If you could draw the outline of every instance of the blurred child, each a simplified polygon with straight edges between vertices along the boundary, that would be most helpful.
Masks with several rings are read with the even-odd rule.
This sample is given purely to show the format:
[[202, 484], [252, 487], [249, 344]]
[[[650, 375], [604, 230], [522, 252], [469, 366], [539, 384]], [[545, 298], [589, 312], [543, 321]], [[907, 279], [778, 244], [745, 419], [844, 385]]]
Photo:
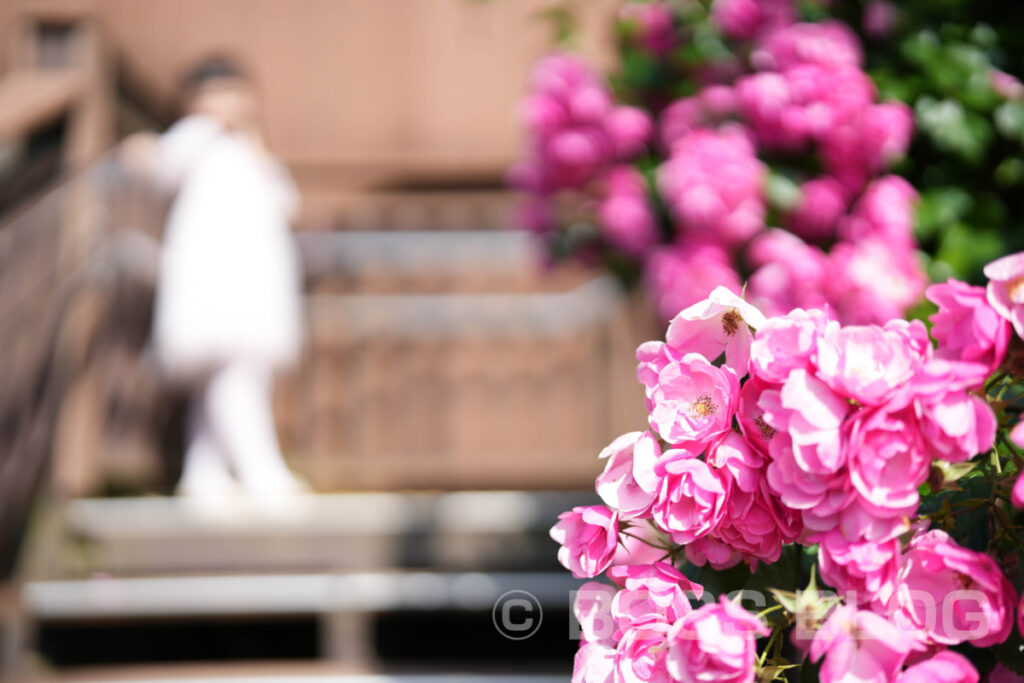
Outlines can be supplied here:
[[302, 341], [300, 267], [288, 225], [297, 208], [297, 194], [287, 170], [266, 151], [259, 132], [256, 90], [242, 70], [228, 59], [210, 59], [196, 67], [185, 80], [185, 116], [160, 137], [148, 143], [136, 140], [125, 149], [130, 162], [138, 164], [140, 158], [159, 183], [177, 193], [165, 227], [152, 340], [159, 364], [174, 379], [189, 383], [194, 389], [189, 442], [177, 491], [184, 495], [213, 496], [241, 491], [252, 494], [278, 496], [296, 493], [304, 488], [283, 462], [274, 427], [271, 404], [274, 371], [296, 360]]

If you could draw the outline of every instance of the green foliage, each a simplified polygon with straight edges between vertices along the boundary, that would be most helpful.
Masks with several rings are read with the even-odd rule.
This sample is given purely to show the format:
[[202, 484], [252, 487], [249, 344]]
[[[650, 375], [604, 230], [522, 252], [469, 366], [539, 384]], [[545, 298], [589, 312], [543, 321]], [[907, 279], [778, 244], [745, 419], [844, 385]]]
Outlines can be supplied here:
[[[1024, 248], [1024, 208], [1020, 190], [1024, 182], [1024, 102], [1008, 99], [993, 86], [992, 75], [996, 69], [1018, 76], [1024, 74], [1024, 41], [1017, 27], [1024, 18], [1024, 9], [1016, 3], [955, 0], [899, 2], [900, 20], [894, 34], [875, 39], [864, 34], [867, 67], [882, 97], [902, 100], [914, 109], [918, 132], [907, 161], [898, 169], [922, 194], [916, 233], [928, 257], [930, 276], [937, 281], [952, 277], [980, 282], [983, 264], [1003, 254]], [[835, 13], [855, 27], [860, 26], [863, 2], [837, 3]]]

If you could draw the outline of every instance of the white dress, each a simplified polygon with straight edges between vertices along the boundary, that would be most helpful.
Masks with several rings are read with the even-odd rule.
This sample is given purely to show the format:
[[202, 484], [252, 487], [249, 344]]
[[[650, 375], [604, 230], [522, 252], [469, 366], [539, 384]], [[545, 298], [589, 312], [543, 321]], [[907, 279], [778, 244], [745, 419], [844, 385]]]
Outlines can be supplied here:
[[295, 361], [302, 343], [301, 286], [298, 256], [288, 226], [297, 206], [297, 193], [285, 169], [240, 136], [226, 131], [212, 117], [188, 116], [171, 127], [158, 141], [158, 176], [163, 185], [178, 192], [167, 220], [156, 301], [153, 346], [162, 367], [173, 377], [187, 379], [239, 361], [273, 369]]

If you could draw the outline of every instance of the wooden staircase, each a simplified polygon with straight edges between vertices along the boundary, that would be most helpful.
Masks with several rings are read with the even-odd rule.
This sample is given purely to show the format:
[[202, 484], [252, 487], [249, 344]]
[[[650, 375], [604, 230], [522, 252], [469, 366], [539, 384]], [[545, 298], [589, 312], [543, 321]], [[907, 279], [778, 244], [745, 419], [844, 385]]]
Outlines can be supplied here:
[[[288, 461], [320, 492], [270, 510], [243, 500], [206, 509], [166, 496], [176, 477], [182, 399], [160, 381], [146, 352], [160, 233], [167, 203], [101, 153], [111, 143], [112, 68], [91, 18], [47, 12], [27, 18], [15, 70], [0, 83], [0, 143], [61, 121], [65, 136], [55, 186], [0, 222], [0, 553], [7, 584], [0, 588], [0, 668], [9, 680], [123, 680], [346, 681], [380, 683], [565, 681], [574, 644], [569, 638], [570, 591], [578, 584], [556, 565], [547, 531], [560, 511], [591, 502], [597, 452], [617, 434], [643, 426], [631, 357], [636, 344], [657, 333], [653, 316], [602, 278], [578, 269], [541, 270], [530, 237], [509, 230], [515, 199], [498, 187], [369, 188], [332, 203], [333, 213], [296, 232], [306, 265], [309, 344], [299, 367], [280, 381], [274, 409]], [[493, 627], [491, 611], [496, 599], [509, 590], [528, 590], [545, 609], [544, 632], [523, 644], [503, 639]], [[248, 632], [267, 653], [244, 662], [174, 663], [174, 638], [190, 634], [190, 653], [223, 651]], [[88, 644], [132, 643], [140, 651], [104, 658]], [[265, 663], [285, 641], [297, 642], [285, 662]], [[432, 658], [423, 656], [430, 642], [450, 645]]]

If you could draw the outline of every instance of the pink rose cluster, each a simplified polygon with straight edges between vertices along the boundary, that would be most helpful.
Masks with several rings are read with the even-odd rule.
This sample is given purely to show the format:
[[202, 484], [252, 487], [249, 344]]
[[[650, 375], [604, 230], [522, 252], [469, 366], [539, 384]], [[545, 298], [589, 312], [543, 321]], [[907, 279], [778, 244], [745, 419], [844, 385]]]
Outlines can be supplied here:
[[[764, 622], [726, 598], [718, 602], [674, 567], [680, 559], [715, 572], [743, 562], [753, 567], [778, 560], [785, 544], [816, 545], [820, 575], [838, 594], [836, 605], [811, 634], [794, 634], [813, 661], [821, 661], [822, 681], [979, 681], [971, 662], [947, 648], [965, 643], [984, 649], [1005, 642], [1020, 612], [1017, 594], [993, 556], [966, 548], [918, 513], [919, 489], [933, 470], [968, 461], [993, 448], [998, 420], [985, 396], [984, 383], [1005, 363], [1013, 329], [1024, 334], [1024, 253], [988, 265], [988, 289], [954, 281], [929, 287], [927, 295], [939, 308], [931, 319], [934, 345], [921, 321], [892, 320], [884, 324], [843, 325], [826, 311], [800, 308], [770, 318], [723, 286], [672, 319], [664, 341], [648, 342], [637, 348], [637, 376], [644, 389], [650, 428], [619, 437], [600, 454], [606, 465], [595, 484], [603, 504], [566, 512], [552, 530], [561, 563], [582, 579], [606, 573], [613, 585], [589, 582], [575, 605], [583, 636], [574, 681], [754, 681], [755, 640], [770, 633]], [[627, 541], [646, 544], [649, 552], [627, 551]], [[1024, 502], [1024, 494], [1014, 490], [1014, 502]]]
[[[883, 175], [890, 164], [905, 155], [913, 130], [913, 113], [901, 102], [877, 102], [877, 90], [863, 69], [860, 45], [852, 31], [841, 22], [796, 23], [791, 3], [715, 0], [710, 15], [727, 36], [750, 43], [750, 71], [726, 83], [714, 83], [666, 108], [659, 119], [659, 138], [669, 158], [658, 170], [658, 189], [672, 213], [681, 241], [712, 240], [731, 252], [729, 258], [755, 272], [749, 282], [749, 298], [767, 313], [775, 316], [795, 308], [829, 306], [841, 322], [882, 322], [899, 316], [920, 299], [926, 280], [916, 256], [913, 223], [917, 193], [900, 177]], [[761, 151], [798, 158], [810, 155], [820, 161], [821, 174], [800, 180], [793, 198], [777, 200], [783, 229], [766, 230], [768, 167], [757, 157]], [[699, 298], [702, 292], [684, 279], [670, 282], [658, 273], [649, 282], [666, 317]], [[716, 283], [739, 292], [734, 278], [720, 277]]]
[[[800, 23], [792, 0], [714, 0], [705, 22], [719, 31], [735, 48], [726, 65], [706, 64], [685, 75], [698, 87], [693, 95], [672, 101], [658, 95], [643, 103], [648, 119], [637, 109], [612, 105], [610, 95], [579, 62], [562, 54], [539, 63], [524, 110], [530, 140], [527, 161], [512, 175], [530, 194], [523, 223], [534, 230], [557, 231], [560, 224], [553, 197], [558, 190], [581, 190], [564, 221], [577, 229], [582, 219], [596, 227], [594, 241], [583, 243], [577, 254], [592, 260], [596, 243], [635, 264], [665, 320], [700, 300], [711, 287], [723, 286], [738, 294], [742, 273], [750, 273], [748, 298], [770, 315], [827, 305], [841, 322], [880, 323], [901, 315], [920, 300], [927, 281], [916, 256], [912, 225], [917, 192], [900, 177], [885, 175], [890, 165], [905, 154], [913, 131], [912, 111], [900, 102], [879, 102], [875, 86], [862, 67], [862, 50], [854, 33], [841, 22]], [[675, 69], [672, 53], [687, 35], [668, 2], [627, 3], [622, 12], [646, 52]], [[643, 162], [649, 178], [628, 162], [646, 143], [651, 158]]]
[[650, 116], [639, 108], [615, 104], [607, 87], [581, 59], [568, 54], [554, 54], [543, 59], [534, 67], [530, 82], [530, 92], [522, 106], [522, 114], [530, 134], [527, 158], [510, 171], [510, 183], [530, 194], [531, 200], [523, 214], [526, 227], [542, 232], [551, 228], [551, 199], [556, 192], [564, 190], [586, 190], [592, 185], [602, 185], [609, 171], [617, 164], [635, 157], [644, 150], [652, 129]]
[[674, 25], [676, 21], [672, 10], [666, 2], [655, 2], [635, 3], [631, 2], [623, 5], [620, 16], [626, 26], [634, 29], [636, 41], [644, 51], [663, 58], [669, 54], [678, 46], [678, 36]]
[[701, 586], [690, 581], [670, 564], [657, 562], [648, 566], [629, 565], [612, 567], [607, 573], [613, 584], [586, 582], [577, 593], [573, 609], [581, 630], [581, 644], [574, 661], [573, 683], [657, 683], [713, 681], [740, 683], [753, 680], [757, 639], [770, 633], [760, 619], [723, 595], [717, 602], [709, 599], [696, 608], [692, 601], [706, 596]]

